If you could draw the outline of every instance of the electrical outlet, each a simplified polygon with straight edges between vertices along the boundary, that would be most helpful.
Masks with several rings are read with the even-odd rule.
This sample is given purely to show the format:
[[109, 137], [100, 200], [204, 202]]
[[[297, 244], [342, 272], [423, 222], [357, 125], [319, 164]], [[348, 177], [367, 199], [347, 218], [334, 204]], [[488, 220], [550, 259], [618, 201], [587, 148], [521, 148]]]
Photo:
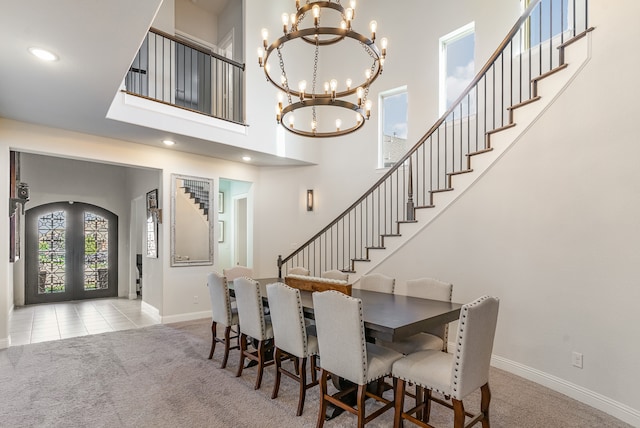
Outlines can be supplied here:
[[573, 351], [572, 354], [572, 365], [575, 367], [582, 369], [583, 367], [583, 354], [575, 351]]

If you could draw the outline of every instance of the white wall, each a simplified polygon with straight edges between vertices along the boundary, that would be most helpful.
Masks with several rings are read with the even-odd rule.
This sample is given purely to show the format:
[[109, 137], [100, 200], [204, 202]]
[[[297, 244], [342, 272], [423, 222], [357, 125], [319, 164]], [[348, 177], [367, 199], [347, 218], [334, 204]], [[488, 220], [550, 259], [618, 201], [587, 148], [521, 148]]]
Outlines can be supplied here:
[[[635, 22], [640, 4], [630, 0], [618, 2], [615, 7], [603, 0], [590, 1], [590, 23], [597, 28], [593, 34], [592, 59], [566, 92], [486, 176], [422, 233], [376, 270], [403, 280], [431, 275], [454, 283], [454, 301], [465, 302], [483, 294], [493, 294], [502, 299], [494, 352], [494, 364], [549, 386], [606, 411], [634, 425], [640, 427], [640, 396], [635, 381], [640, 378], [638, 324], [635, 307], [640, 297], [638, 270], [640, 231], [640, 171], [635, 164], [640, 151], [635, 120], [638, 110], [634, 87], [640, 59], [635, 53], [640, 30]], [[317, 141], [323, 151], [320, 166], [294, 169], [264, 169], [260, 174], [257, 204], [278, 206], [277, 215], [257, 219], [260, 271], [276, 272], [272, 260], [279, 254], [288, 255], [292, 243], [301, 244], [357, 198], [374, 180], [376, 125], [368, 122], [362, 131], [338, 141]], [[519, 3], [496, 0], [490, 3], [466, 1], [412, 3], [381, 14], [383, 4], [373, 1], [366, 3], [376, 10], [380, 34], [390, 37], [389, 54], [384, 73], [374, 86], [378, 92], [405, 84], [409, 87], [410, 141], [414, 141], [433, 124], [437, 114], [437, 38], [473, 20], [476, 24], [476, 67], [480, 67], [517, 19]], [[314, 188], [318, 199], [314, 213], [304, 212], [303, 195], [305, 188]], [[571, 367], [571, 351], [584, 353], [584, 369]], [[361, 3], [358, 20], [369, 14]], [[416, 28], [411, 40], [404, 29]], [[492, 17], [502, 13], [504, 23]]]
[[[257, 168], [247, 165], [177, 152], [169, 149], [158, 149], [117, 140], [109, 139], [28, 124], [0, 118], [0, 147], [8, 165], [8, 148], [23, 152], [38, 153], [71, 158], [161, 170], [163, 179], [158, 186], [160, 191], [160, 205], [166, 215], [160, 231], [160, 257], [157, 263], [150, 261], [149, 268], [145, 270], [146, 279], [156, 278], [160, 283], [145, 288], [149, 290], [158, 287], [152, 294], [143, 293], [143, 300], [156, 308], [163, 321], [193, 318], [193, 316], [206, 316], [209, 306], [204, 279], [207, 273], [217, 266], [179, 267], [173, 268], [169, 266], [170, 221], [166, 213], [170, 213], [170, 174], [175, 173], [217, 179], [221, 176], [254, 183], [257, 178]], [[0, 294], [13, 302], [11, 264], [0, 263]], [[8, 327], [5, 323], [9, 312], [0, 311], [0, 333], [5, 332], [0, 341], [8, 337]], [[0, 228], [0, 242], [8, 242], [8, 225]], [[0, 203], [8, 213], [8, 194]], [[5, 255], [8, 261], [8, 248], [3, 247], [0, 256]], [[127, 204], [125, 214], [128, 218], [129, 208]], [[127, 240], [128, 235], [121, 239]]]

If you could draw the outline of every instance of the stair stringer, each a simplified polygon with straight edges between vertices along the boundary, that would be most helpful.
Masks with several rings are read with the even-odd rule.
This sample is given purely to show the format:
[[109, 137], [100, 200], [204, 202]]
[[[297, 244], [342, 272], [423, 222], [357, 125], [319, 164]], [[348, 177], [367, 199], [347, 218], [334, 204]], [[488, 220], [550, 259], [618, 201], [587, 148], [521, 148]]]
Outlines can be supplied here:
[[513, 122], [517, 125], [491, 134], [490, 145], [493, 150], [477, 155], [472, 156], [471, 163], [472, 172], [454, 175], [451, 179], [453, 190], [434, 194], [434, 207], [416, 209], [415, 215], [416, 223], [400, 223], [400, 235], [384, 237], [384, 249], [371, 249], [367, 261], [354, 260], [353, 264], [355, 272], [350, 272], [350, 280], [358, 288], [358, 281], [361, 276], [372, 272], [382, 263], [413, 239], [441, 215], [457, 200], [461, 197], [495, 165], [509, 149], [518, 142], [545, 112], [561, 95], [591, 59], [591, 31], [584, 36], [565, 48], [565, 69], [539, 80], [537, 91], [540, 97], [537, 101], [525, 104], [513, 110]]

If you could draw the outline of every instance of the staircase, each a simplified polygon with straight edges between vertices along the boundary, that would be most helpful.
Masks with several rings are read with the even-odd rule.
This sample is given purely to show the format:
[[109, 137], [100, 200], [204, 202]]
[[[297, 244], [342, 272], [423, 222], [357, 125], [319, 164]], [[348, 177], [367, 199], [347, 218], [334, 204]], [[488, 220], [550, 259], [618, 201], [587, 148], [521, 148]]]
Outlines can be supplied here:
[[[320, 276], [323, 271], [337, 269], [350, 273], [351, 283], [372, 270], [440, 215], [493, 165], [511, 145], [515, 144], [519, 138], [560, 94], [587, 62], [589, 57], [589, 36], [593, 28], [588, 27], [587, 16], [588, 0], [571, 0], [571, 16], [561, 16], [558, 22], [564, 22], [563, 28], [543, 28], [543, 22], [554, 22], [553, 13], [559, 12], [548, 4], [562, 0], [532, 0], [504, 40], [463, 93], [420, 140], [371, 188], [332, 222], [288, 256], [278, 258], [278, 268], [281, 276], [294, 266], [306, 266], [313, 276]], [[535, 31], [541, 44], [530, 47], [526, 45]], [[539, 22], [538, 28], [532, 28], [531, 22]]]
[[209, 222], [209, 191], [203, 188], [202, 183], [197, 181], [184, 179], [182, 184], [184, 184], [180, 188], [194, 204], [205, 218]]

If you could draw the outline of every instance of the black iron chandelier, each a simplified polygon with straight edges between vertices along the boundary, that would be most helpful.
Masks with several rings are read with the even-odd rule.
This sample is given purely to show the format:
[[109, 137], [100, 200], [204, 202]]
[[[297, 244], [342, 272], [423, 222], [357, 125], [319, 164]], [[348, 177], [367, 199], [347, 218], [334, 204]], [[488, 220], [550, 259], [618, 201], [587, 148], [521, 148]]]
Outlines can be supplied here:
[[[377, 26], [376, 20], [370, 23], [371, 38], [367, 37], [353, 30], [352, 25], [355, 15], [356, 0], [350, 0], [350, 7], [345, 7], [338, 1], [308, 1], [303, 6], [296, 0], [296, 13], [282, 13], [283, 36], [268, 44], [268, 30], [262, 29], [263, 46], [258, 49], [258, 63], [264, 70], [267, 80], [279, 89], [275, 120], [291, 133], [309, 137], [333, 137], [345, 135], [360, 129], [371, 114], [372, 101], [368, 97], [370, 86], [382, 72], [386, 55], [387, 38], [380, 39], [380, 49], [375, 45]], [[360, 46], [365, 55], [350, 55], [348, 50], [320, 49], [329, 46], [351, 41], [351, 46]], [[354, 84], [349, 74], [360, 65], [365, 65], [361, 82]], [[277, 68], [280, 75], [276, 78], [269, 58], [277, 59]], [[306, 58], [310, 55], [311, 71], [305, 70]], [[321, 26], [327, 22], [333, 22], [334, 26]], [[290, 58], [285, 70], [285, 57]], [[292, 87], [297, 79], [297, 90]], [[308, 49], [309, 44], [313, 46], [313, 50]], [[308, 16], [313, 17], [305, 22]]]

